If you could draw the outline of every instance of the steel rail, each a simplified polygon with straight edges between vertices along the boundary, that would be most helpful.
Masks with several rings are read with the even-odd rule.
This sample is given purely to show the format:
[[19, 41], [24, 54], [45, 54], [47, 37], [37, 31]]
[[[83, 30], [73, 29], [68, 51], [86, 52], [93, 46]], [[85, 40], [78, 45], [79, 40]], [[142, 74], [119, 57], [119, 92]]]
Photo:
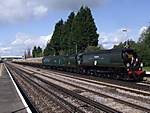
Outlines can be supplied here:
[[23, 72], [29, 75], [31, 75], [43, 82], [47, 84], [48, 85], [52, 86], [59, 91], [61, 91], [65, 93], [78, 99], [90, 105], [103, 111], [109, 113], [121, 113], [121, 112], [107, 106], [92, 100], [81, 95], [77, 94], [76, 93], [72, 91], [57, 85], [50, 82], [34, 75], [34, 74], [26, 72], [27, 71], [21, 70]]
[[[113, 85], [115, 84], [100, 82], [101, 81], [90, 80], [86, 78], [82, 78], [77, 76], [71, 76], [63, 73], [57, 72], [50, 70], [49, 72], [53, 72], [55, 74], [59, 75], [63, 75], [63, 76], [75, 79], [78, 79], [79, 80], [88, 82], [93, 83], [98, 85], [102, 85], [115, 88], [121, 89], [127, 91], [128, 91], [139, 94], [146, 96], [150, 96], [150, 92], [138, 90], [139, 89], [129, 88], [125, 86]], [[31, 69], [27, 69], [25, 70], [34, 71]], [[43, 74], [41, 72], [37, 72], [36, 70], [36, 74], [37, 73]], [[44, 74], [48, 74], [48, 72], [46, 73]]]
[[118, 102], [122, 104], [124, 104], [137, 109], [140, 110], [147, 112], [149, 112], [150, 110], [150, 109], [146, 108], [142, 106], [137, 105], [123, 100], [115, 98], [115, 97], [110, 96], [97, 92], [94, 91], [80, 86], [74, 85], [70, 83], [60, 80], [57, 79], [44, 74], [39, 73], [35, 71], [31, 71], [34, 72], [33, 74], [34, 74], [36, 73], [35, 72], [45, 77], [52, 79], [56, 81], [63, 82], [61, 83], [67, 84], [71, 86], [85, 90], [93, 93], [97, 95], [102, 96], [106, 98], [110, 98], [113, 99]]
[[[60, 101], [63, 102], [61, 103], [58, 103], [58, 104], [63, 107], [63, 108], [71, 113], [76, 113], [74, 112], [82, 113], [86, 113], [82, 111], [77, 107], [71, 104], [58, 96], [51, 91], [47, 88], [46, 88], [34, 81], [30, 78], [24, 75], [23, 75], [22, 71], [20, 74], [18, 70], [15, 71], [21, 76], [27, 81], [29, 81], [27, 82], [31, 84], [35, 87], [37, 87], [37, 86], [41, 88], [52, 95]], [[71, 109], [72, 110], [65, 108], [67, 107], [63, 104], [61, 104], [64, 103], [70, 107]], [[54, 99], [53, 101], [55, 101]]]

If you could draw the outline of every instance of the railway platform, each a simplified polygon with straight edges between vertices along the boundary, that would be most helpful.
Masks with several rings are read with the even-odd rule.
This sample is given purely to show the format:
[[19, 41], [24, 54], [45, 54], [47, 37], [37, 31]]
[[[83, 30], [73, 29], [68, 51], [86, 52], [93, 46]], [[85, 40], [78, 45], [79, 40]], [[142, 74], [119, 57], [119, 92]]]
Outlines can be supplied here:
[[12, 78], [10, 74], [7, 69], [3, 63], [1, 63], [0, 66], [0, 113], [29, 113], [30, 111], [25, 101], [20, 92], [17, 88], [17, 87]]

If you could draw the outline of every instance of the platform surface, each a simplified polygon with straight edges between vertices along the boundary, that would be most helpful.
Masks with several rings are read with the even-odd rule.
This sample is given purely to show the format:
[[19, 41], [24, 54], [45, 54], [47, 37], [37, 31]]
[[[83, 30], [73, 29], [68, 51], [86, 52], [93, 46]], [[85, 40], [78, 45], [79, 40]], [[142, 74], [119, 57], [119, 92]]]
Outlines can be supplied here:
[[4, 66], [4, 64], [0, 63], [0, 113], [13, 113], [11, 112], [18, 113], [27, 113], [27, 111], [25, 109], [21, 110], [20, 109], [24, 108], [24, 106], [18, 94], [12, 81]]

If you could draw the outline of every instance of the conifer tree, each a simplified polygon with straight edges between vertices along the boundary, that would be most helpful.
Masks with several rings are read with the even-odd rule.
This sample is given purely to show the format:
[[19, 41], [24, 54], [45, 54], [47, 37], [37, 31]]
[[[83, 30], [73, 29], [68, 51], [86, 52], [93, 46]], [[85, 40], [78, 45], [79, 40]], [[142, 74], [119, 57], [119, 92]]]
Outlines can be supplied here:
[[83, 5], [75, 16], [75, 13], [73, 12], [71, 12], [66, 22], [63, 22], [62, 18], [58, 23], [56, 23], [54, 31], [51, 39], [44, 50], [44, 55], [49, 55], [53, 53], [49, 51], [55, 50], [55, 55], [58, 55], [63, 54], [68, 55], [73, 54], [78, 52], [82, 52], [89, 46], [97, 46], [98, 44], [98, 38], [97, 29], [94, 20], [92, 16], [91, 11], [88, 7], [83, 7]]
[[42, 49], [39, 45], [37, 48], [37, 57], [41, 57], [42, 55]]
[[35, 45], [32, 51], [32, 56], [33, 58], [37, 57], [41, 57], [42, 55], [42, 49], [39, 45], [37, 48]]
[[98, 37], [99, 35], [97, 34], [97, 30], [94, 20], [92, 16], [91, 11], [88, 7], [85, 7], [85, 8], [82, 6], [76, 16], [73, 22], [73, 33], [74, 41], [78, 48], [78, 52], [80, 50], [81, 52], [85, 50], [85, 48], [87, 48], [89, 46], [97, 46], [98, 44]]
[[34, 59], [37, 55], [37, 49], [35, 45], [32, 51], [32, 56]]
[[70, 15], [69, 15], [67, 20], [64, 25], [64, 32], [63, 41], [63, 45], [65, 53], [66, 54], [71, 54], [72, 52], [72, 38], [73, 40], [72, 31], [72, 24], [75, 16], [74, 12], [71, 12]]
[[54, 32], [50, 42], [50, 46], [53, 48], [54, 48], [56, 56], [57, 55], [59, 55], [59, 52], [62, 48], [62, 43], [63, 29], [63, 20], [62, 19], [57, 23], [56, 23]]
[[55, 51], [54, 48], [52, 48], [49, 41], [48, 42], [44, 50], [43, 54], [44, 56], [55, 55]]

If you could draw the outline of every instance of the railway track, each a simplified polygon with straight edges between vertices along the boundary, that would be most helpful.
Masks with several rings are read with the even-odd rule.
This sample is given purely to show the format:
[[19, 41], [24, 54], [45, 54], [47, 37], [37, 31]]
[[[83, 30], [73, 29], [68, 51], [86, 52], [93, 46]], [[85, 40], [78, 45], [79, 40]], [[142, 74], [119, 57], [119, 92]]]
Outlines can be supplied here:
[[150, 82], [148, 81], [142, 81], [144, 82], [139, 82], [135, 84], [141, 85], [150, 89]]
[[[89, 79], [93, 80], [89, 82], [96, 81], [97, 83], [98, 81], [100, 85], [100, 80], [103, 85], [106, 85], [102, 83], [106, 83], [109, 84], [110, 82], [110, 85], [117, 85], [113, 87], [115, 88], [117, 86], [121, 86], [129, 88], [125, 90], [129, 91], [129, 89], [137, 89], [137, 91], [134, 92], [136, 93], [140, 92], [139, 90], [142, 90], [142, 92], [150, 92], [150, 89], [149, 84], [142, 85], [140, 81], [139, 83], [141, 84], [139, 84], [135, 82], [124, 81], [111, 79], [104, 78], [87, 75], [89, 76], [86, 75], [83, 75], [74, 73], [61, 71], [57, 70], [54, 70], [42, 69], [42, 67], [38, 68], [40, 67], [36, 67], [37, 70], [41, 70], [41, 72], [45, 73], [45, 72], [49, 73], [50, 72], [63, 75], [63, 76], [67, 76], [74, 77], [83, 78], [84, 80], [84, 78], [89, 80]], [[30, 68], [35, 69], [35, 67], [30, 66]], [[145, 84], [146, 80], [145, 83], [143, 80], [142, 84], [144, 82]], [[144, 93], [141, 94], [144, 95]], [[24, 66], [26, 66], [25, 64]]]
[[[50, 87], [53, 87], [55, 90], [59, 91], [60, 94], [60, 91], [68, 95], [72, 96], [72, 97], [77, 99], [81, 101], [90, 107], [91, 106], [95, 108], [93, 109], [98, 109], [105, 112], [110, 113], [120, 113], [120, 112], [116, 110], [104, 105], [92, 100], [90, 100], [90, 99], [78, 94], [73, 92], [73, 91], [67, 89], [59, 86], [59, 85], [54, 84], [48, 81], [34, 75], [35, 74], [28, 73], [21, 70], [21, 73], [18, 75], [22, 74], [21, 76], [25, 79], [24, 80], [28, 81], [30, 84], [33, 83], [32, 85], [35, 84], [43, 89], [46, 89], [44, 90], [49, 91], [49, 88]], [[30, 79], [33, 77], [40, 81], [44, 83], [42, 84], [47, 84], [45, 85], [41, 85], [37, 82], [35, 82], [35, 80]], [[80, 113], [84, 112], [82, 111], [77, 107], [72, 107], [75, 108], [76, 111], [74, 112], [82, 112]], [[25, 73], [29, 75], [30, 74], [32, 77], [28, 77], [23, 74], [23, 73]], [[44, 86], [48, 85], [49, 87], [47, 87], [47, 88]], [[53, 92], [49, 92], [52, 93], [53, 95]]]
[[[57, 72], [52, 70], [48, 70], [47, 72], [47, 70], [43, 70], [39, 68], [35, 68], [31, 67], [30, 68], [26, 67], [25, 66], [26, 70], [34, 72], [32, 71], [34, 70], [37, 74], [37, 72], [41, 74], [47, 74], [51, 73], [62, 76], [74, 79], [78, 79], [79, 80], [84, 81], [95, 84], [100, 85], [111, 87], [113, 88], [127, 91], [141, 95], [148, 96], [150, 96], [150, 91], [149, 87], [145, 89], [148, 89], [145, 91], [143, 86], [139, 85], [138, 87], [136, 83], [131, 83], [131, 85], [129, 82], [125, 82], [125, 83], [122, 81], [116, 81], [114, 82], [119, 82], [119, 84], [115, 84], [112, 82], [113, 83], [108, 83], [95, 80], [82, 77], [82, 75], [78, 76], [71, 75], [67, 73], [62, 73], [57, 71]], [[21, 65], [17, 65], [17, 66], [21, 66], [22, 67]], [[120, 84], [123, 83], [123, 86]], [[127, 84], [130, 84], [130, 85], [127, 86]], [[133, 86], [135, 87], [132, 87]]]
[[[75, 87], [81, 90], [85, 90], [94, 94], [100, 96], [107, 98], [109, 98], [115, 100], [115, 101], [120, 103], [123, 104], [127, 105], [134, 108], [147, 112], [149, 112], [150, 110], [150, 109], [143, 107], [139, 105], [134, 104], [126, 101], [124, 101], [120, 99], [115, 98], [111, 96], [102, 94], [102, 93], [97, 92], [90, 89], [88, 89], [84, 87], [78, 86], [74, 84], [69, 83], [64, 81], [53, 78], [47, 75], [43, 74], [40, 73], [40, 75], [41, 75], [50, 79], [52, 79], [59, 82], [69, 85], [73, 87]], [[27, 71], [23, 70], [24, 72], [28, 74], [32, 74], [32, 76], [35, 76], [37, 74], [37, 72], [30, 70]], [[38, 73], [39, 74], [39, 71]]]
[[[69, 113], [74, 110], [71, 110], [74, 109], [80, 113], [85, 113], [81, 111], [80, 111], [69, 103], [68, 103], [64, 101], [64, 102], [67, 105], [71, 107], [72, 107], [72, 109], [67, 109], [67, 107], [62, 104], [61, 103], [60, 101], [63, 101], [63, 100], [56, 95], [55, 95], [51, 92], [45, 88], [28, 78], [18, 71], [10, 69], [10, 66], [9, 68], [15, 77], [15, 78], [18, 82], [18, 84], [20, 80], [20, 85], [25, 85], [26, 88], [26, 90], [29, 90], [28, 95], [30, 95], [30, 97], [31, 99], [32, 98], [32, 100], [30, 99], [30, 100], [36, 108], [37, 109], [37, 113], [41, 112], [45, 112], [50, 113], [49, 112], [55, 113], [54, 112]], [[37, 92], [32, 94], [34, 95], [31, 95], [31, 90], [29, 89], [35, 89], [33, 90]], [[44, 97], [44, 100], [38, 100], [37, 97]], [[52, 110], [51, 111], [52, 106], [53, 108], [55, 107], [59, 107], [58, 109]], [[47, 106], [46, 108], [46, 104], [52, 105], [48, 107]], [[55, 98], [59, 100], [59, 101], [59, 102], [55, 100], [56, 99], [53, 99]], [[36, 100], [34, 97], [34, 101], [33, 98], [33, 96], [36, 97]], [[48, 109], [45, 111], [44, 108]], [[36, 105], [40, 103], [41, 103], [40, 105]], [[25, 88], [21, 88], [24, 90]], [[49, 100], [47, 102], [45, 100], [46, 100]], [[24, 91], [25, 92], [27, 93], [27, 91]], [[44, 105], [41, 104], [45, 103]], [[55, 97], [53, 98], [53, 95]], [[24, 82], [26, 81], [27, 83]], [[37, 102], [34, 102], [35, 101]]]
[[[101, 85], [107, 85], [109, 88], [109, 86], [112, 87], [124, 90], [129, 91], [136, 93], [137, 93], [147, 96], [145, 95], [149, 96], [150, 92], [150, 89], [148, 81], [145, 81], [141, 82], [146, 84], [144, 86], [136, 83], [137, 82], [133, 82], [118, 80], [108, 79], [106, 78], [96, 77], [84, 75], [71, 73], [58, 71], [50, 70], [47, 71], [48, 70], [44, 70], [42, 71], [41, 69], [41, 72], [45, 73], [45, 72], [49, 73], [47, 72], [51, 72], [57, 74], [61, 74], [61, 75], [69, 77], [70, 75], [70, 77], [78, 79], [78, 78], [80, 79], [81, 77], [81, 80], [85, 80], [84, 79], [90, 82]], [[149, 93], [144, 93], [147, 92]]]
[[[60, 74], [60, 73], [65, 75], [62, 76], [70, 75], [68, 76], [76, 76], [80, 78], [90, 79], [96, 81], [101, 81], [105, 83], [115, 84], [116, 85], [128, 87], [134, 89], [136, 89], [150, 92], [150, 88], [149, 85], [141, 85], [141, 82], [140, 84], [136, 84], [136, 82], [126, 81], [120, 80], [110, 79], [99, 77], [94, 76], [90, 75], [86, 76], [88, 75], [76, 74], [78, 73], [67, 72], [59, 70], [55, 70], [51, 69], [49, 71], [49, 68], [44, 67], [40, 65], [33, 65], [35, 66], [30, 66], [30, 67], [34, 69], [35, 68], [37, 68], [39, 70], [43, 69], [44, 71], [45, 73], [45, 71], [48, 72], [53, 72], [57, 73], [56, 72]], [[28, 66], [29, 65], [22, 65], [24, 66]]]

